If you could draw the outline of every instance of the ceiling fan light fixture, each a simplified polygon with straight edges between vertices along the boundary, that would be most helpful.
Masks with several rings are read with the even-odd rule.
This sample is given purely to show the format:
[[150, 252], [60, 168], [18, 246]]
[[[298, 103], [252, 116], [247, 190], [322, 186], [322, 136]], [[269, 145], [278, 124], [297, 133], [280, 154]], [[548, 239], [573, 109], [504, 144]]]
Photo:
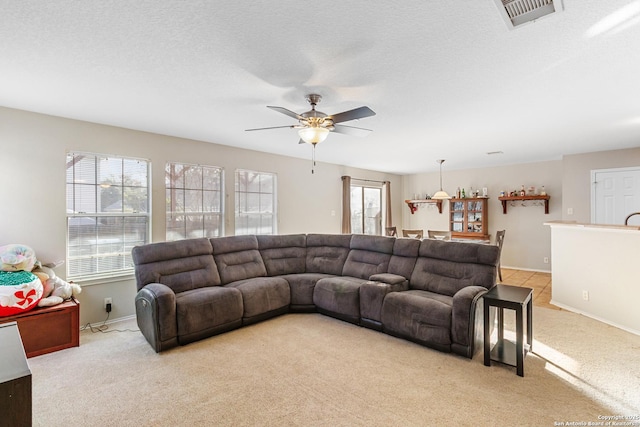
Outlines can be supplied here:
[[306, 127], [298, 130], [298, 133], [301, 139], [307, 143], [314, 144], [320, 143], [324, 141], [327, 137], [330, 131], [330, 130], [324, 127]]

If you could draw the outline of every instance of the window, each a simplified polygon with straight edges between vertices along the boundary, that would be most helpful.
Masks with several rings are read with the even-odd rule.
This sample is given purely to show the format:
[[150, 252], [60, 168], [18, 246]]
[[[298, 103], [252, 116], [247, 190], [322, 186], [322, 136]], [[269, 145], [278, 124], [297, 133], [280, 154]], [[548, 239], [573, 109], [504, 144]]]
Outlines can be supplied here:
[[216, 167], [171, 163], [167, 163], [165, 171], [166, 201], [166, 240], [170, 241], [189, 238], [208, 237], [206, 238], [223, 236], [223, 168]]
[[78, 153], [68, 153], [67, 158], [66, 176], [67, 210], [67, 279], [82, 279], [115, 276], [133, 272], [131, 253], [133, 246], [148, 243], [150, 222], [149, 175], [149, 162], [145, 160]]
[[258, 234], [277, 234], [276, 225], [277, 221], [276, 206], [276, 175], [271, 173], [267, 173], [243, 170], [237, 170], [235, 176], [235, 235]]
[[378, 187], [351, 185], [351, 194], [350, 198], [351, 210], [351, 225], [352, 233], [359, 234], [382, 235], [382, 188]]

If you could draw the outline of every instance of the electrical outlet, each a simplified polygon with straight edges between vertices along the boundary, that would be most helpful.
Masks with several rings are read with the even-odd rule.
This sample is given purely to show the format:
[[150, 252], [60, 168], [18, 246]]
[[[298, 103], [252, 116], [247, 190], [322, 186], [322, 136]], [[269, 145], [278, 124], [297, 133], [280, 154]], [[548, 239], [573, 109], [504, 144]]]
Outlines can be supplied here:
[[588, 301], [589, 299], [589, 292], [587, 290], [583, 290], [582, 292], [582, 296], [583, 300]]
[[544, 257], [543, 260], [544, 263], [547, 264], [549, 263], [549, 259], [548, 257]]
[[573, 208], [567, 208], [567, 215], [573, 215]]
[[104, 298], [104, 308], [106, 311], [108, 304], [112, 306], [112, 298], [110, 297], [106, 297], [108, 298]]

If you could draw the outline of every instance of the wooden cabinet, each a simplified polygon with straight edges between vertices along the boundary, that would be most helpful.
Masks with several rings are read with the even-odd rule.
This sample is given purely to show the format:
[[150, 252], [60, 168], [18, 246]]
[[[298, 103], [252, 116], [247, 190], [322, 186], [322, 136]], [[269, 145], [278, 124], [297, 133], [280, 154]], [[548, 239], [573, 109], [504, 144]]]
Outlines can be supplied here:
[[449, 200], [450, 214], [450, 229], [452, 238], [461, 238], [470, 239], [489, 240], [488, 227], [488, 198], [453, 198]]
[[0, 323], [17, 322], [25, 352], [28, 358], [68, 348], [79, 346], [79, 302], [73, 298], [53, 307], [39, 307], [26, 312], [6, 317], [0, 317]]

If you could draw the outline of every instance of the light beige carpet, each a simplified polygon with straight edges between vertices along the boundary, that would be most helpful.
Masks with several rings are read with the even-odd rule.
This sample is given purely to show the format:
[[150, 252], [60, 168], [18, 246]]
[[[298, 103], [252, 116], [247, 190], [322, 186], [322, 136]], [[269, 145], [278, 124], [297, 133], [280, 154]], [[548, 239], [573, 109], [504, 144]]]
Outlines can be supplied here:
[[[600, 416], [640, 414], [640, 337], [576, 314], [535, 307], [534, 312], [534, 352], [525, 358], [525, 378], [518, 377], [513, 367], [494, 363], [491, 367], [484, 367], [481, 351], [471, 360], [434, 350], [318, 314], [289, 314], [156, 355], [139, 332], [82, 333], [80, 347], [28, 359], [33, 375], [33, 413], [35, 426], [176, 426], [189, 425], [268, 426], [297, 425], [341, 426], [522, 425], [550, 426], [557, 422], [598, 422]], [[110, 329], [135, 328], [135, 320], [110, 325]]]

